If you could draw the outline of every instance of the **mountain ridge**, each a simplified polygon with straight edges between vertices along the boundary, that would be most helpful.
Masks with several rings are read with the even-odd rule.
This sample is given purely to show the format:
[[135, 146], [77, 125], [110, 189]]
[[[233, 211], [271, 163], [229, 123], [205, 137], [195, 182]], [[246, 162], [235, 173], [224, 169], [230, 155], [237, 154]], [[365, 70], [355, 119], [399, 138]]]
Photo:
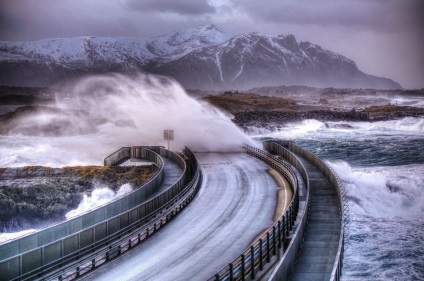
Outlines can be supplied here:
[[251, 33], [234, 36], [212, 25], [205, 25], [187, 29], [181, 29], [155, 38], [119, 37], [115, 38], [86, 36], [81, 37], [48, 39], [31, 42], [0, 42], [0, 84], [12, 86], [45, 86], [82, 75], [95, 73], [143, 71], [173, 77], [186, 88], [213, 89], [245, 89], [257, 86], [290, 85], [301, 85], [327, 87], [344, 87], [393, 89], [402, 87], [397, 83], [387, 78], [371, 76], [360, 71], [352, 60], [308, 42], [298, 42], [293, 34], [273, 36], [260, 33]]

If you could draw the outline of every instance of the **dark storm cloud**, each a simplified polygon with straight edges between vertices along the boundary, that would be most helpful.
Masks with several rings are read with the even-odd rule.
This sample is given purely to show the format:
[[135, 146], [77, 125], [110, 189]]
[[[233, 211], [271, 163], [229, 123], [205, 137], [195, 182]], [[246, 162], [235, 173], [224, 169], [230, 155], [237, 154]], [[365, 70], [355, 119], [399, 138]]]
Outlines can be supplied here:
[[96, 1], [72, 0], [74, 1], [65, 0], [61, 1], [49, 0], [34, 1], [14, 0], [1, 0], [0, 9], [1, 20], [0, 31], [0, 40], [27, 41], [56, 37], [69, 37], [87, 35], [116, 35], [127, 32], [122, 25], [126, 22], [121, 20], [121, 15], [115, 13], [121, 6], [110, 1], [104, 1], [105, 5], [97, 5]]
[[379, 30], [385, 32], [399, 31], [405, 28], [414, 29], [421, 29], [423, 25], [424, 1], [420, 0], [319, 0], [289, 0], [285, 1], [277, 0], [269, 0], [265, 2], [250, 0], [233, 0], [234, 7], [244, 12], [251, 18], [265, 22], [312, 25], [319, 25], [328, 26], [343, 25], [357, 28]]
[[48, 38], [61, 37], [72, 37], [88, 35], [101, 36], [129, 36], [146, 37], [162, 35], [176, 29], [190, 27], [210, 22], [202, 18], [216, 14], [216, 9], [205, 0], [176, 1], [172, 0], [106, 0], [40, 0], [36, 1], [18, 0], [0, 0], [0, 41], [30, 41]]
[[165, 12], [170, 12], [179, 14], [184, 15], [199, 15], [211, 13], [214, 13], [215, 11], [214, 7], [210, 6], [207, 1], [203, 0], [190, 0], [186, 1], [166, 0], [126, 0], [122, 2], [124, 7], [141, 11], [146, 12], [144, 11]]

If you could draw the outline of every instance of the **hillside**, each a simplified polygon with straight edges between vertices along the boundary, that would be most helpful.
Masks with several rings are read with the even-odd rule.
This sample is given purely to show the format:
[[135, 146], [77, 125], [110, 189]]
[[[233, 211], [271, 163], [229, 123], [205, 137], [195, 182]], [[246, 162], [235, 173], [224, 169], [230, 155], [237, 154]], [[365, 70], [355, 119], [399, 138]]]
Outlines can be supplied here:
[[0, 85], [43, 87], [85, 75], [112, 72], [128, 73], [140, 71], [173, 77], [186, 88], [210, 90], [235, 89], [246, 89], [259, 86], [288, 85], [304, 85], [318, 87], [333, 87], [395, 89], [402, 88], [399, 84], [389, 79], [368, 75], [359, 70], [353, 61], [341, 55], [308, 42], [298, 42], [293, 34], [270, 36], [265, 34], [255, 33], [233, 36], [212, 25], [206, 25], [193, 28], [175, 31], [169, 34], [154, 38], [122, 38], [88, 37], [48, 39], [34, 42], [0, 42]]

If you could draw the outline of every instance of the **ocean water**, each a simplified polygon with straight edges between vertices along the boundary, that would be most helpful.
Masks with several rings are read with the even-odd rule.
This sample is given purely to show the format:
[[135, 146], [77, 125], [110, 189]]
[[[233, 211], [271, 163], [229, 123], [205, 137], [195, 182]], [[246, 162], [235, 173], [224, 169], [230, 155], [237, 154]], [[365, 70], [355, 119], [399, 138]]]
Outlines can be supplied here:
[[[332, 122], [326, 124], [315, 120], [309, 120], [284, 126], [281, 130], [274, 132], [257, 132], [255, 139], [268, 139], [272, 138], [290, 140], [313, 152], [326, 161], [333, 167], [347, 186], [347, 198], [350, 210], [349, 237], [345, 253], [342, 280], [424, 280], [424, 118], [405, 118], [400, 120], [376, 122]], [[338, 129], [342, 124], [350, 125], [350, 129]]]

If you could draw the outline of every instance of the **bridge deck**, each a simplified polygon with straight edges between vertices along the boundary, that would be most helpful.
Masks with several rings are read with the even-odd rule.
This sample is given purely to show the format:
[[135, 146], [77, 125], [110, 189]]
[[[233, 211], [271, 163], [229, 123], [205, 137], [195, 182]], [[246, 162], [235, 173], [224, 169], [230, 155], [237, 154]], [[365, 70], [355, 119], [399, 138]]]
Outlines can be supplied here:
[[330, 183], [316, 167], [306, 160], [298, 156], [307, 171], [310, 182], [310, 205], [308, 213], [308, 223], [303, 244], [296, 263], [295, 268], [289, 280], [293, 281], [304, 280], [330, 280], [331, 273], [334, 265], [338, 246], [341, 228], [341, 217], [338, 200], [334, 191]]
[[275, 209], [277, 185], [272, 176], [267, 173], [268, 167], [258, 160], [245, 154], [237, 153], [196, 153], [204, 171], [204, 178], [203, 185], [195, 200], [171, 223], [158, 232], [143, 244], [117, 259], [86, 276], [84, 280], [205, 280], [209, 278], [241, 253], [263, 229], [272, 224], [272, 217]]
[[[156, 196], [160, 193], [167, 189], [178, 180], [181, 176], [183, 172], [183, 170], [174, 162], [164, 157], [161, 158], [164, 162], [164, 179], [163, 183], [159, 186], [157, 190], [146, 199], [148, 199], [152, 198]], [[133, 160], [131, 161], [127, 161], [121, 165], [125, 166], [140, 165], [144, 165], [149, 162], [145, 160]]]
[[183, 172], [183, 171], [177, 164], [172, 161], [168, 159], [163, 157], [164, 165], [164, 176], [165, 174], [164, 180], [162, 184], [148, 199], [152, 198], [167, 189], [178, 180], [181, 176]]

